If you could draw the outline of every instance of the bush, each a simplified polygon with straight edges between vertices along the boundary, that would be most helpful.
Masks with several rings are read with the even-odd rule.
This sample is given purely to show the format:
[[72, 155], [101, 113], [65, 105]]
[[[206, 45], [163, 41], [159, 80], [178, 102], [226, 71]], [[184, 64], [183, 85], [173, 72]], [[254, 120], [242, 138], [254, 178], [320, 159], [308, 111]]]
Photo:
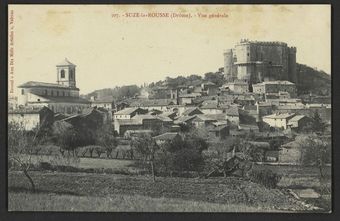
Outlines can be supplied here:
[[40, 151], [39, 152], [40, 155], [61, 155], [60, 148], [60, 147], [54, 145], [48, 144], [50, 145], [46, 145], [42, 146]]
[[40, 168], [43, 170], [53, 170], [53, 167], [50, 163], [46, 162], [40, 162], [39, 167]]
[[252, 170], [249, 174], [250, 180], [257, 183], [261, 184], [268, 188], [276, 188], [278, 183], [280, 180], [282, 176], [273, 172], [272, 171], [268, 169], [263, 169], [265, 170]]

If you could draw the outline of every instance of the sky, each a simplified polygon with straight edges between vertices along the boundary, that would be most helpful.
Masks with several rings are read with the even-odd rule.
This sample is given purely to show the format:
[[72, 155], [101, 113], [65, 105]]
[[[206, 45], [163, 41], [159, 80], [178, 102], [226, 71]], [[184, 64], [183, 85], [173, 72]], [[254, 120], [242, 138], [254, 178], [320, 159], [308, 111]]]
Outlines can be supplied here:
[[[55, 5], [9, 5], [9, 16], [13, 13], [13, 23], [8, 26], [12, 28], [13, 46], [13, 88], [28, 81], [56, 82], [56, 64], [66, 58], [77, 66], [76, 71], [77, 85], [82, 95], [99, 89], [131, 84], [139, 85], [165, 79], [166, 76], [175, 77], [179, 75], [186, 76], [193, 74], [202, 75], [207, 72], [214, 72], [223, 66], [223, 51], [232, 47], [243, 38], [261, 41], [281, 41], [297, 48], [297, 62], [305, 64], [331, 74], [331, 40], [330, 5], [324, 5], [176, 5]], [[191, 18], [175, 17], [125, 17], [126, 13], [165, 13], [190, 14]], [[209, 15], [223, 14], [228, 16], [217, 18], [199, 18], [198, 13]]]

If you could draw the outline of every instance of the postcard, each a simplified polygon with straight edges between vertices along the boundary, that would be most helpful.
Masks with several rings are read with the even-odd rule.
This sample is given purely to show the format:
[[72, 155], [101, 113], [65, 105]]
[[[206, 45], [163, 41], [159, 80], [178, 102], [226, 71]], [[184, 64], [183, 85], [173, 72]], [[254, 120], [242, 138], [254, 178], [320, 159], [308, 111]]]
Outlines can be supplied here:
[[259, 213], [330, 213], [332, 208], [331, 111], [331, 5], [318, 5], [273, 5], [102, 5], [51, 5], [9, 4], [8, 9], [8, 211], [136, 212], [236, 212]]

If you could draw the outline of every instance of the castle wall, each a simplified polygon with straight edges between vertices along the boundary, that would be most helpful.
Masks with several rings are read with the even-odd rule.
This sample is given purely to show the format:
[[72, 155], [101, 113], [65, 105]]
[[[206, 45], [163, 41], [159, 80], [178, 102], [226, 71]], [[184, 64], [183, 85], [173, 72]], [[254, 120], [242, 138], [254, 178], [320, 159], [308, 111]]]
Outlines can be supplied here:
[[288, 77], [289, 81], [293, 82], [297, 84], [297, 75], [296, 58], [296, 49], [295, 47], [291, 47], [292, 48], [289, 48], [288, 65]]

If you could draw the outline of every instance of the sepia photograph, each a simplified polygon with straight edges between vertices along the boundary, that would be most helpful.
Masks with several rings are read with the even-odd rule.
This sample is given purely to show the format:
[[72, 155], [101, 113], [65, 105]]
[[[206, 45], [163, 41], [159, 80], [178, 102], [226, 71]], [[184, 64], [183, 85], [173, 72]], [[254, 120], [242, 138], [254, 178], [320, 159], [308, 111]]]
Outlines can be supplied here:
[[245, 213], [332, 213], [332, 115], [331, 40], [331, 4], [279, 4], [155, 5], [58, 4], [54, 5], [8, 4], [8, 70], [7, 189], [8, 211], [81, 212], [212, 212]]

